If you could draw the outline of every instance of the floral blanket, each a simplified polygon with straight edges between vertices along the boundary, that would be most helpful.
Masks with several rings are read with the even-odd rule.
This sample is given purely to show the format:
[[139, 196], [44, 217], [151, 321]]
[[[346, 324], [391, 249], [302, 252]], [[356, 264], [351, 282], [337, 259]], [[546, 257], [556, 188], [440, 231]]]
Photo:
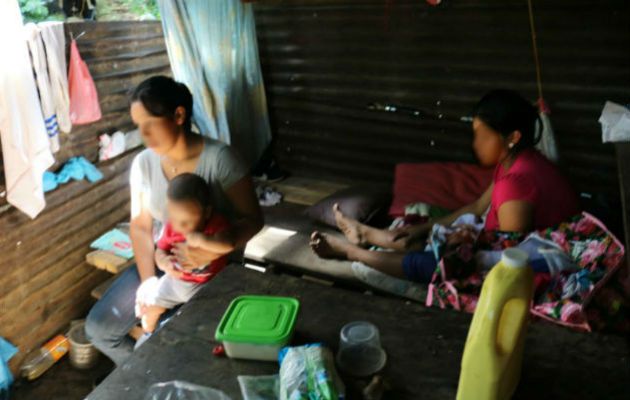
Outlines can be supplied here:
[[[536, 273], [534, 300], [531, 306], [531, 313], [540, 318], [578, 330], [589, 331], [594, 329], [626, 332], [630, 330], [630, 323], [627, 318], [630, 307], [627, 268], [623, 268], [625, 251], [623, 245], [599, 220], [587, 213], [582, 213], [556, 226], [536, 232], [542, 237], [559, 245], [579, 269], [575, 271], [563, 271], [553, 275], [546, 273]], [[450, 307], [469, 312], [474, 312], [484, 277], [477, 270], [474, 254], [481, 250], [502, 250], [516, 245], [525, 239], [524, 235], [494, 231], [482, 231], [476, 242], [463, 244], [443, 255], [434, 274], [429, 288], [426, 302], [428, 306]]]

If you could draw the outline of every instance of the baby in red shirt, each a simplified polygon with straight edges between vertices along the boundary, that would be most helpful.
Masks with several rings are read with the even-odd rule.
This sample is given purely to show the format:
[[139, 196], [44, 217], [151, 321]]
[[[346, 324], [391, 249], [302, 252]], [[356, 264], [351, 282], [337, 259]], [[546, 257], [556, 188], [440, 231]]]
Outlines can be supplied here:
[[229, 229], [229, 224], [225, 218], [212, 209], [210, 188], [204, 179], [195, 174], [185, 173], [174, 177], [169, 183], [167, 194], [167, 209], [169, 218], [157, 243], [155, 254], [155, 262], [161, 270], [175, 272], [165, 274], [159, 278], [153, 277], [144, 281], [139, 289], [137, 294], [147, 306], [142, 310], [136, 310], [137, 316], [141, 318], [143, 330], [148, 333], [153, 331], [160, 316], [168, 309], [186, 302], [198, 291], [202, 284], [210, 280], [226, 266], [226, 256], [221, 256], [205, 267], [199, 268], [180, 266], [171, 251], [176, 243], [186, 242], [190, 247], [199, 247], [211, 252], [225, 253], [226, 247], [216, 235]]

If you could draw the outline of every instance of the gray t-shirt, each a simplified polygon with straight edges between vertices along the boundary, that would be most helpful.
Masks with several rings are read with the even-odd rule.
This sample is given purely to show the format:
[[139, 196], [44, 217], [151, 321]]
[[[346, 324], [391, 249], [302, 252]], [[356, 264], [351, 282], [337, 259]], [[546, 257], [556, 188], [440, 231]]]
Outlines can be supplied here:
[[[210, 184], [212, 192], [213, 207], [219, 213], [229, 219], [234, 219], [234, 212], [225, 193], [235, 183], [248, 173], [248, 169], [231, 147], [219, 141], [203, 136], [203, 149], [194, 172], [203, 178]], [[160, 161], [161, 157], [149, 149], [145, 149], [135, 157], [132, 163], [130, 175], [130, 183], [132, 203], [132, 215], [140, 204], [135, 204], [141, 193], [149, 213], [158, 224], [154, 226], [156, 233], [161, 231], [162, 226], [167, 220], [166, 204], [168, 181], [162, 169]]]

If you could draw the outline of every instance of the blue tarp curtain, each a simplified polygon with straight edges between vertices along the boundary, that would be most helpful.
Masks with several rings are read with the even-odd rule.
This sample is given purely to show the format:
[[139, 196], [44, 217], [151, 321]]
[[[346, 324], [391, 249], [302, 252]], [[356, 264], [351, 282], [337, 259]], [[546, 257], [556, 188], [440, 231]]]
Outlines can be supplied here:
[[251, 166], [256, 161], [270, 141], [271, 137], [264, 87], [260, 65], [252, 4], [245, 4], [238, 0], [159, 0], [159, 4], [166, 44], [173, 73], [175, 79], [186, 84], [193, 94], [193, 121], [201, 133], [233, 145]]

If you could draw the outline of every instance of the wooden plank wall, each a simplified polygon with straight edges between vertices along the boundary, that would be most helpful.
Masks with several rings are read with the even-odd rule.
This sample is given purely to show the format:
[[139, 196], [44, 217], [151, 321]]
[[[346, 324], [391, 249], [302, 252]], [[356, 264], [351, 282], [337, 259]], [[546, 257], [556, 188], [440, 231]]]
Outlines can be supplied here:
[[[64, 330], [72, 319], [84, 317], [93, 303], [89, 292], [110, 276], [107, 272], [90, 267], [84, 260], [92, 241], [121, 221], [129, 220], [128, 169], [139, 148], [98, 165], [105, 178], [93, 184], [86, 181], [76, 181], [63, 185], [46, 195], [47, 207], [36, 219], [32, 220], [7, 203], [5, 198], [0, 199], [0, 335], [18, 347], [20, 351], [10, 362], [14, 374], [28, 352], [37, 348], [52, 336]], [[76, 35], [85, 30], [85, 34], [77, 43], [82, 56], [87, 63], [96, 85], [103, 116], [100, 121], [87, 125], [75, 126], [70, 134], [61, 136], [61, 151], [55, 155], [58, 167], [70, 157], [83, 155], [96, 164], [98, 155], [98, 138], [100, 134], [133, 128], [125, 95], [128, 89], [154, 74], [171, 74], [160, 22], [123, 22], [101, 23], [84, 23], [66, 24], [66, 32]], [[4, 171], [1, 176], [0, 184], [4, 184]]]

